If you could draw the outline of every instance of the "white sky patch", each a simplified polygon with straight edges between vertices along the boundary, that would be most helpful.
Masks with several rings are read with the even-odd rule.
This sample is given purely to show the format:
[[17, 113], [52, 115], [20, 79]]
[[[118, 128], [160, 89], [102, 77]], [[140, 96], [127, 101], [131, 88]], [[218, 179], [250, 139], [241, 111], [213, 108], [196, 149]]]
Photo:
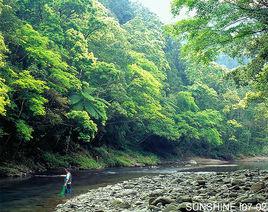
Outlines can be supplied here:
[[149, 9], [151, 11], [159, 16], [160, 20], [164, 23], [171, 23], [173, 20], [173, 16], [171, 12], [171, 0], [133, 0], [135, 3], [135, 1], [138, 2]]
[[190, 12], [191, 13], [187, 14], [187, 10], [186, 8], [181, 10], [181, 12], [178, 16], [174, 17], [173, 16], [171, 12], [171, 4], [172, 0], [133, 0], [131, 1], [137, 2], [141, 4], [157, 15], [158, 15], [161, 21], [166, 24], [173, 23], [179, 20], [185, 19], [185, 18], [193, 16], [194, 14]]

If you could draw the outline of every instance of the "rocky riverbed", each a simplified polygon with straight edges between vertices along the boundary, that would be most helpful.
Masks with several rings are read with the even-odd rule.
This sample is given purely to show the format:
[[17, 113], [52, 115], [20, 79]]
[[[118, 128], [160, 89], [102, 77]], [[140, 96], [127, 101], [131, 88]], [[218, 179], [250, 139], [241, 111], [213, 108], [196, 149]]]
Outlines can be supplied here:
[[148, 211], [162, 212], [191, 211], [268, 211], [268, 171], [257, 171], [242, 170], [229, 173], [184, 173], [164, 174], [156, 176], [151, 176], [143, 177], [122, 182], [115, 185], [111, 185], [92, 190], [87, 193], [74, 198], [63, 204], [57, 206], [56, 211], [60, 212], [71, 211], [108, 212], [133, 211], [137, 212]]

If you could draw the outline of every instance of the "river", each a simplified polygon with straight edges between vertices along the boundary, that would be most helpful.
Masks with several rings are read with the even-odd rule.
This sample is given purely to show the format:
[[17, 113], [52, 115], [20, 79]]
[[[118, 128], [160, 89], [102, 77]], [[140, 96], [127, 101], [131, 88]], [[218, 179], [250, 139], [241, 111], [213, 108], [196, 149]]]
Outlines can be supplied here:
[[[30, 177], [32, 178], [18, 179], [4, 179], [0, 180], [0, 212], [47, 212], [51, 211], [60, 203], [64, 202], [67, 199], [60, 198], [58, 194], [63, 183], [63, 179], [56, 177]], [[148, 168], [149, 167], [133, 168], [112, 168], [99, 171], [79, 171], [73, 172], [73, 195], [78, 195], [82, 193], [85, 193], [90, 189], [117, 183], [121, 181], [147, 175], [164, 174], [178, 172], [220, 172], [218, 171], [227, 172], [243, 169], [268, 169], [268, 161], [263, 162], [258, 162], [236, 163], [224, 165], [209, 165], [197, 167], [167, 166], [154, 167]], [[49, 173], [43, 174], [58, 174], [60, 173]]]

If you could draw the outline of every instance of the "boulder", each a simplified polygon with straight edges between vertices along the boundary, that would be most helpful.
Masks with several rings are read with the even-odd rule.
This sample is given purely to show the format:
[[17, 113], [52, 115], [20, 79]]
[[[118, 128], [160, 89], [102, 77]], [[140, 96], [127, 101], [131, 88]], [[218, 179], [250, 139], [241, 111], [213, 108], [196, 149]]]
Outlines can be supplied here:
[[137, 201], [135, 204], [136, 206], [143, 205], [143, 202], [141, 201]]
[[223, 178], [222, 180], [224, 184], [228, 184], [232, 182], [231, 181], [229, 178]]
[[229, 190], [235, 190], [236, 191], [241, 189], [243, 187], [236, 185], [232, 186]]
[[232, 187], [233, 186], [237, 186], [242, 185], [246, 182], [245, 181], [244, 179], [232, 179], [231, 182]]
[[248, 196], [249, 195], [246, 194], [238, 196], [235, 200], [235, 204], [238, 205], [243, 201], [243, 200], [248, 198]]
[[131, 189], [128, 189], [124, 190], [121, 194], [121, 196], [126, 196], [130, 195], [133, 196], [138, 194], [139, 193], [135, 190]]
[[149, 196], [150, 197], [157, 197], [163, 195], [164, 191], [160, 189], [156, 189], [156, 190], [150, 193]]
[[253, 197], [249, 197], [242, 200], [241, 203], [250, 204], [255, 205], [259, 203], [263, 203], [266, 199], [264, 197], [260, 196], [251, 196]]
[[256, 183], [255, 183], [252, 185], [250, 190], [254, 192], [257, 192], [265, 188], [265, 183], [263, 182], [258, 182]]
[[263, 179], [263, 180], [268, 181], [268, 174], [266, 174]]
[[197, 180], [197, 184], [201, 186], [207, 185], [206, 184], [206, 180]]
[[182, 195], [184, 196], [179, 196], [176, 198], [176, 202], [179, 203], [188, 202], [192, 202], [192, 198], [188, 195]]
[[238, 194], [234, 192], [233, 192], [229, 194], [229, 197], [232, 198], [237, 198], [238, 196]]
[[192, 200], [194, 202], [201, 202], [204, 198], [201, 196], [194, 196]]
[[179, 184], [184, 181], [180, 178], [177, 178], [173, 180], [172, 183], [175, 184]]
[[194, 211], [192, 210], [191, 210], [192, 204], [192, 203], [185, 202], [180, 204], [179, 204], [177, 209], [179, 209], [177, 210], [184, 212], [182, 211]]
[[215, 196], [217, 193], [217, 191], [212, 191], [214, 190], [210, 191], [206, 194], [209, 196]]
[[117, 198], [119, 199], [114, 199], [111, 204], [112, 204], [112, 206], [124, 209], [129, 209], [131, 206], [129, 202], [125, 201], [122, 199], [121, 199]]
[[171, 203], [175, 201], [169, 197], [159, 197], [155, 199], [151, 204], [152, 205], [158, 205], [156, 204], [161, 203], [162, 205], [166, 205]]
[[80, 207], [76, 204], [71, 203], [69, 206], [69, 208], [70, 208], [74, 209]]
[[248, 210], [246, 211], [248, 212], [260, 212], [260, 210], [252, 208]]
[[156, 212], [161, 211], [161, 208], [157, 207], [153, 205], [149, 205], [148, 209], [153, 212]]
[[164, 212], [178, 212], [179, 210], [178, 209], [178, 205], [176, 205], [172, 203], [168, 205], [163, 211]]
[[149, 205], [153, 205], [152, 204], [156, 199], [156, 197], [150, 197], [148, 201]]

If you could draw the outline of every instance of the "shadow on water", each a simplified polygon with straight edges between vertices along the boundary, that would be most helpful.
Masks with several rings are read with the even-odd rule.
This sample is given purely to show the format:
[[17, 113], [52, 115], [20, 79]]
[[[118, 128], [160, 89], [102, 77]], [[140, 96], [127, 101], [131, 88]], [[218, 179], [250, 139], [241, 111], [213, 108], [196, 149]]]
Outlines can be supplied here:
[[[63, 178], [57, 177], [31, 177], [33, 178], [12, 180], [6, 179], [0, 181], [0, 212], [42, 212], [53, 211], [56, 205], [64, 202], [67, 199], [57, 196], [63, 183]], [[177, 172], [227, 172], [242, 169], [268, 169], [268, 161], [266, 162], [257, 162], [236, 164], [218, 165], [210, 165], [194, 167], [184, 167], [166, 166], [150, 168], [143, 167], [141, 168], [113, 168], [100, 171], [78, 171], [73, 173], [73, 196], [85, 193], [90, 189], [97, 188], [103, 186], [138, 177], [159, 174], [165, 174]], [[47, 173], [51, 175], [55, 173]]]

